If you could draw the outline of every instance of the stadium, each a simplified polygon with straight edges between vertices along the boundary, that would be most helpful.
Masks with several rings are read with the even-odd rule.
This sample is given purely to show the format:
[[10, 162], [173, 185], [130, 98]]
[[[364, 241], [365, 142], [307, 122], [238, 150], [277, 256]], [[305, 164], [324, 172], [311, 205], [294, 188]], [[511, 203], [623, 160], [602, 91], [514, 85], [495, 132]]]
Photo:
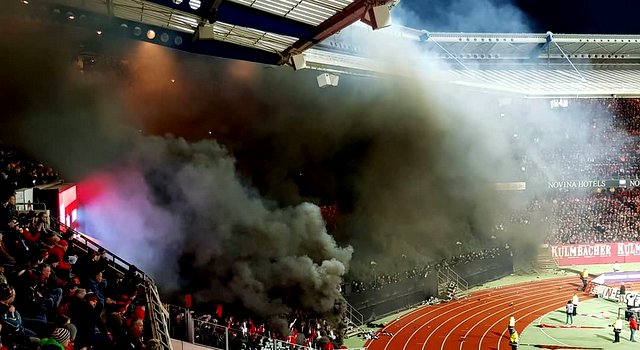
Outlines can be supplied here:
[[[640, 305], [640, 37], [621, 20], [608, 30], [578, 28], [574, 35], [561, 25], [530, 26], [513, 4], [527, 1], [462, 0], [442, 10], [436, 2], [423, 6], [411, 0], [10, 0], [0, 15], [0, 99], [3, 103], [0, 149], [0, 349], [190, 350], [195, 349], [245, 350], [634, 349]], [[419, 6], [448, 22], [421, 26]]]

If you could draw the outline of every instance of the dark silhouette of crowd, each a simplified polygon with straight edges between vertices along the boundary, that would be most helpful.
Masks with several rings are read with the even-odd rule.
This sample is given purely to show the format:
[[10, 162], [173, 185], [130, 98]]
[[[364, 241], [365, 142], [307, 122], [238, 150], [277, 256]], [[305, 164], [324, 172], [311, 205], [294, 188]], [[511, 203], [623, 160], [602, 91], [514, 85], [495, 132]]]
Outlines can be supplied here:
[[372, 278], [368, 280], [353, 279], [350, 283], [352, 292], [358, 293], [381, 288], [385, 286], [407, 280], [419, 278], [425, 278], [431, 273], [445, 267], [455, 267], [455, 266], [479, 261], [485, 259], [492, 259], [504, 254], [508, 253], [508, 248], [494, 247], [493, 248], [474, 250], [467, 252], [456, 254], [450, 257], [421, 266], [417, 266], [402, 272], [374, 274]]
[[299, 310], [288, 314], [286, 324], [275, 325], [268, 320], [263, 320], [256, 317], [237, 317], [226, 314], [231, 312], [223, 311], [223, 307], [219, 304], [213, 313], [200, 313], [176, 306], [168, 306], [171, 317], [171, 327], [170, 332], [173, 338], [184, 340], [188, 339], [189, 327], [187, 326], [189, 313], [193, 319], [193, 342], [224, 349], [228, 341], [231, 350], [270, 350], [280, 349], [284, 350], [309, 349], [331, 350], [340, 348], [343, 334], [324, 319], [311, 316], [307, 313]]
[[52, 168], [31, 159], [14, 148], [5, 145], [0, 142], [0, 188], [7, 190], [15, 190], [21, 188], [28, 188], [39, 185], [56, 182], [60, 179], [59, 175]]

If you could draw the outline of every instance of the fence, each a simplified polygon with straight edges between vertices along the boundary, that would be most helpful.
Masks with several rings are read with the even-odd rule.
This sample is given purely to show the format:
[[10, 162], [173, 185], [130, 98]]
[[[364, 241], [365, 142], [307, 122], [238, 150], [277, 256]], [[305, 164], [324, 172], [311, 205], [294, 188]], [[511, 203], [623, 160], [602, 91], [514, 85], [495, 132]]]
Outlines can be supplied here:
[[311, 348], [294, 344], [246, 330], [239, 330], [203, 320], [193, 319], [190, 311], [182, 307], [171, 305], [166, 305], [165, 308], [169, 311], [170, 320], [169, 333], [172, 338], [183, 341], [224, 350], [244, 349], [259, 350], [314, 350]]
[[349, 303], [363, 315], [364, 322], [368, 322], [412, 307], [420, 304], [431, 297], [437, 295], [437, 276], [433, 273], [429, 273], [415, 278], [402, 280], [398, 282], [381, 286], [377, 288], [358, 292], [350, 292], [345, 296]]

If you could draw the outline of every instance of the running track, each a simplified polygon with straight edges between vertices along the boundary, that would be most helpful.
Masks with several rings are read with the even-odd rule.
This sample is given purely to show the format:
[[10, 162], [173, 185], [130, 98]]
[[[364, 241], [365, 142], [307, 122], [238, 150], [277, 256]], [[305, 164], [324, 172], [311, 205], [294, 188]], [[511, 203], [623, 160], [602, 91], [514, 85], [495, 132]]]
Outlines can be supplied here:
[[[575, 277], [537, 281], [485, 290], [474, 293], [465, 298], [456, 301], [420, 308], [387, 325], [382, 331], [391, 333], [391, 336], [379, 335], [378, 339], [371, 341], [367, 344], [368, 350], [495, 350], [509, 350], [507, 326], [509, 317], [513, 314], [517, 318], [516, 329], [520, 334], [524, 328], [538, 318], [565, 305], [576, 292], [579, 283]], [[591, 297], [580, 292], [580, 302]]]

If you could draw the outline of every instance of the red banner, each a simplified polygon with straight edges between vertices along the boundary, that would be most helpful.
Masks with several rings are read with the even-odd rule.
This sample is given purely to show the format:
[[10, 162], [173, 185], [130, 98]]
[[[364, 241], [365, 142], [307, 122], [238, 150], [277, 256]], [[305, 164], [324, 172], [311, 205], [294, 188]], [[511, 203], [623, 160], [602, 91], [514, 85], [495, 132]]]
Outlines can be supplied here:
[[621, 242], [619, 243], [599, 243], [587, 244], [559, 245], [551, 246], [553, 259], [561, 266], [572, 265], [603, 264], [612, 264], [616, 262], [622, 263], [633, 262], [640, 262], [640, 242]]

